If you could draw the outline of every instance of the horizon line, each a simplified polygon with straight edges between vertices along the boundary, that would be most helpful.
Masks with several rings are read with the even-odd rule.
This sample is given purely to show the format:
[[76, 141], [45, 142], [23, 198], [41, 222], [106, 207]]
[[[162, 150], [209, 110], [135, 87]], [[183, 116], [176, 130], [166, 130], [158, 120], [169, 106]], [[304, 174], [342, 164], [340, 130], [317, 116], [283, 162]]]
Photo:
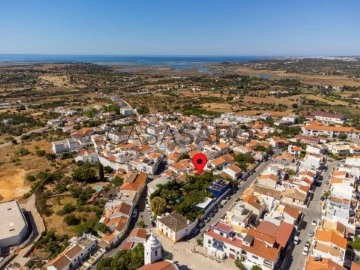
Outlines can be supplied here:
[[242, 54], [244, 55], [236, 54], [230, 54], [226, 55], [216, 54], [162, 54], [89, 54], [59, 53], [54, 54], [42, 53], [0, 53], [0, 55], [26, 55], [31, 56], [29, 55], [48, 56], [94, 56], [111, 57], [115, 56], [130, 57], [268, 57], [266, 58], [273, 57], [295, 57], [293, 58], [300, 57], [315, 57], [313, 58], [320, 57], [360, 57], [360, 54], [347, 55], [343, 55], [329, 54], [328, 55], [314, 54], [303, 55], [299, 54], [284, 54], [282, 55], [278, 54], [270, 55]]

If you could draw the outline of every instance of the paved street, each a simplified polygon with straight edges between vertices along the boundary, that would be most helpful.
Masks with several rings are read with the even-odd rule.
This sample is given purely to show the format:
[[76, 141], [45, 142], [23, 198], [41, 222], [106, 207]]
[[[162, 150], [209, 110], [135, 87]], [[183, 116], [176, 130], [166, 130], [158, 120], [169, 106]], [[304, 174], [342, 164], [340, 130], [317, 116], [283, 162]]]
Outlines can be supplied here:
[[[258, 177], [267, 167], [271, 162], [271, 160], [272, 156], [270, 156], [268, 160], [264, 162], [263, 162], [257, 167], [255, 172], [247, 178], [247, 180], [241, 182], [241, 187], [237, 192], [237, 193], [232, 195], [230, 200], [225, 204], [223, 208], [219, 208], [219, 210], [213, 218], [211, 218], [210, 222], [206, 223], [206, 226], [200, 231], [203, 232], [213, 224], [215, 223], [224, 216], [227, 211], [233, 207], [236, 201], [242, 194], [244, 190], [253, 184]], [[279, 154], [282, 150], [276, 149], [274, 151], [274, 155]]]
[[[201, 269], [208, 264], [209, 269], [213, 268], [214, 261], [190, 250], [194, 248], [201, 249], [196, 242], [196, 236], [188, 241], [186, 241], [174, 244], [169, 240], [159, 236], [166, 250], [174, 255], [174, 260], [178, 260], [182, 265], [179, 269]], [[212, 224], [219, 220], [235, 203], [236, 199], [240, 197], [245, 189], [253, 184], [256, 179], [266, 168], [271, 162], [271, 156], [269, 159], [259, 165], [254, 173], [248, 177], [246, 181], [241, 181], [241, 187], [236, 194], [233, 194], [230, 200], [225, 204], [223, 208], [219, 208], [219, 211], [201, 231], [202, 232]], [[146, 190], [145, 190], [137, 206], [139, 214], [137, 219], [132, 219], [128, 232], [132, 230], [136, 225], [137, 220], [143, 218], [146, 225], [146, 229], [149, 229], [157, 235], [156, 228], [153, 228], [148, 211], [145, 206]], [[233, 267], [234, 265], [232, 260], [227, 260], [218, 264], [216, 269], [228, 269]], [[115, 255], [121, 248], [117, 247], [106, 253], [104, 257], [110, 257]], [[280, 153], [280, 150], [276, 149], [274, 155]], [[96, 270], [96, 265], [91, 268]]]
[[[300, 242], [297, 246], [292, 243], [287, 250], [285, 259], [282, 265], [281, 269], [302, 270], [305, 265], [305, 261], [306, 257], [302, 254], [304, 246], [306, 241], [312, 242], [314, 240], [307, 234], [311, 231], [315, 232], [315, 226], [311, 224], [313, 220], [319, 221], [321, 218], [321, 210], [322, 202], [320, 199], [324, 191], [329, 186], [325, 183], [328, 180], [332, 173], [333, 168], [339, 164], [339, 162], [328, 162], [328, 170], [322, 172], [322, 178], [321, 185], [316, 188], [313, 198], [310, 203], [308, 207], [296, 207], [304, 213], [304, 217], [303, 221], [298, 230], [300, 233]], [[295, 207], [294, 205], [291, 206]]]

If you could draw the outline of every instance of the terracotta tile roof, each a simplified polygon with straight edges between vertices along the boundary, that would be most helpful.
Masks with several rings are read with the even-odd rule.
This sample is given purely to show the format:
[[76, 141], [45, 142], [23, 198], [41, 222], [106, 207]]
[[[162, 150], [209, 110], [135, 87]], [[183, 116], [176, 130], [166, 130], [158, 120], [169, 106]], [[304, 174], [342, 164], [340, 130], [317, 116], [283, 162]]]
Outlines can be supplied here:
[[231, 164], [228, 168], [235, 172], [236, 173], [240, 173], [242, 171], [241, 168], [240, 168], [234, 164]]
[[299, 216], [301, 212], [301, 211], [295, 208], [288, 205], [286, 205], [284, 209], [285, 214], [286, 213], [295, 219], [297, 219]]
[[75, 257], [80, 253], [82, 249], [79, 245], [76, 245], [74, 246], [65, 253], [67, 257], [71, 258], [71, 259]]
[[65, 255], [59, 255], [59, 256], [54, 259], [54, 260], [49, 263], [49, 265], [54, 267], [59, 270], [66, 269], [67, 267], [71, 262]]
[[122, 190], [130, 190], [135, 191], [139, 190], [141, 185], [136, 183], [123, 183], [120, 188]]
[[342, 253], [342, 251], [340, 249], [324, 244], [320, 242], [316, 242], [316, 243], [314, 247], [315, 250], [318, 250], [324, 253], [326, 253], [332, 256], [337, 257], [341, 257]]
[[260, 241], [265, 242], [272, 246], [274, 245], [276, 241], [276, 237], [274, 236], [270, 236], [269, 234], [261, 232], [262, 231], [258, 231], [255, 229], [249, 229], [248, 232], [248, 234], [252, 235], [255, 238]]
[[339, 265], [330, 259], [324, 258], [323, 258], [319, 261], [315, 261], [315, 258], [311, 256], [308, 261], [306, 266], [306, 270], [330, 270], [328, 269], [337, 270], [344, 270], [347, 269]]
[[347, 240], [343, 237], [339, 235], [334, 232], [330, 231], [320, 230], [322, 231], [318, 231], [315, 236], [316, 240], [327, 243], [331, 243], [343, 249], [346, 249], [347, 245]]
[[343, 119], [345, 118], [344, 115], [340, 114], [326, 112], [316, 111], [315, 112], [311, 112], [306, 116], [313, 117], [317, 116], [329, 118]]
[[266, 195], [271, 197], [279, 199], [281, 196], [281, 191], [276, 190], [268, 188], [262, 187], [259, 186], [255, 184], [254, 187], [254, 192], [256, 192], [260, 194]]
[[276, 243], [277, 243], [282, 247], [284, 248], [287, 244], [292, 233], [294, 228], [294, 226], [290, 224], [285, 222], [281, 222], [280, 226], [278, 226], [270, 222], [266, 221], [262, 221], [256, 228], [256, 231], [269, 235], [271, 237], [275, 237], [276, 239]]
[[226, 159], [225, 161], [222, 157], [217, 157], [219, 158], [215, 158], [211, 163], [212, 164], [215, 166], [220, 166], [218, 165], [224, 164], [226, 163]]
[[357, 263], [353, 261], [351, 266], [351, 270], [360, 270], [360, 264]]
[[332, 184], [336, 184], [343, 183], [344, 180], [339, 178], [333, 178], [335, 177], [331, 178], [330, 183]]
[[229, 148], [227, 147], [229, 146], [224, 143], [220, 143], [216, 144], [216, 147], [220, 148], [221, 150], [224, 149]]
[[127, 241], [123, 242], [121, 246], [121, 250], [131, 250], [134, 244], [134, 242], [130, 242]]
[[170, 214], [163, 217], [157, 220], [160, 222], [170, 229], [171, 230], [175, 232], [179, 231], [187, 227], [187, 218], [178, 213], [174, 212]]
[[356, 129], [352, 127], [333, 126], [327, 126], [311, 125], [307, 125], [303, 127], [305, 128], [303, 129], [307, 130], [311, 130], [324, 131], [343, 132], [360, 132], [360, 130]]
[[265, 174], [260, 176], [259, 175], [258, 180], [265, 180], [270, 179], [277, 182], [279, 179], [279, 177], [277, 175], [273, 174]]
[[115, 229], [119, 232], [120, 232], [124, 229], [126, 224], [127, 224], [128, 220], [128, 218], [124, 217], [120, 217], [120, 218]]
[[243, 244], [241, 248], [246, 251], [273, 262], [278, 258], [280, 251], [280, 247], [268, 247], [265, 243], [261, 241], [256, 238], [255, 237], [252, 244], [250, 247]]
[[101, 240], [107, 243], [109, 243], [113, 241], [113, 239], [117, 237], [117, 234], [115, 233], [111, 233], [113, 234], [106, 235], [101, 238]]
[[232, 230], [232, 227], [229, 225], [225, 223], [221, 222], [218, 222], [213, 226], [217, 229], [228, 232]]
[[133, 229], [130, 233], [128, 237], [128, 238], [135, 237], [142, 238], [146, 240], [146, 231], [145, 229], [137, 228], [135, 229]]
[[161, 262], [152, 263], [154, 264], [149, 264], [145, 265], [138, 269], [139, 270], [176, 270], [177, 268], [171, 262], [167, 261], [159, 261]]
[[213, 228], [210, 228], [209, 230], [204, 233], [209, 236], [210, 236], [215, 239], [221, 242], [223, 242], [229, 244], [238, 248], [242, 248], [242, 241], [239, 239], [235, 237], [233, 238], [228, 238], [220, 235], [216, 233], [215, 233]]
[[191, 158], [197, 154], [201, 152], [197, 150], [192, 150], [194, 151], [191, 151], [188, 153], [190, 157]]

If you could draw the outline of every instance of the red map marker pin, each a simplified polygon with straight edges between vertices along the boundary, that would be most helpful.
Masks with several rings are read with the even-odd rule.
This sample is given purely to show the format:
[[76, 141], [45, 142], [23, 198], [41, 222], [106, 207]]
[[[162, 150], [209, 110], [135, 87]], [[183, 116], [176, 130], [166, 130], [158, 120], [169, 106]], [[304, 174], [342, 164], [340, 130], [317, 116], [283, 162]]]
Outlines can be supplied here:
[[200, 153], [197, 154], [192, 157], [192, 162], [199, 174], [201, 174], [201, 173], [207, 162], [207, 158], [204, 154]]

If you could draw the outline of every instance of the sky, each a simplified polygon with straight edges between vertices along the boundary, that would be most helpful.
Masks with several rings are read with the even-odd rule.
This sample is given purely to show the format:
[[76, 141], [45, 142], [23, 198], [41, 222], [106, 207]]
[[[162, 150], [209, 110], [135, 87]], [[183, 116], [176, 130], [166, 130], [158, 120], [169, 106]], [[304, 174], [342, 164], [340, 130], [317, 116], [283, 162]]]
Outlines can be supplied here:
[[299, 56], [360, 55], [360, 0], [354, 0], [238, 0], [108, 0], [104, 1], [80, 0], [22, 0], [0, 0], [0, 54], [59, 54], [114, 55], [226, 55], [253, 56]]

